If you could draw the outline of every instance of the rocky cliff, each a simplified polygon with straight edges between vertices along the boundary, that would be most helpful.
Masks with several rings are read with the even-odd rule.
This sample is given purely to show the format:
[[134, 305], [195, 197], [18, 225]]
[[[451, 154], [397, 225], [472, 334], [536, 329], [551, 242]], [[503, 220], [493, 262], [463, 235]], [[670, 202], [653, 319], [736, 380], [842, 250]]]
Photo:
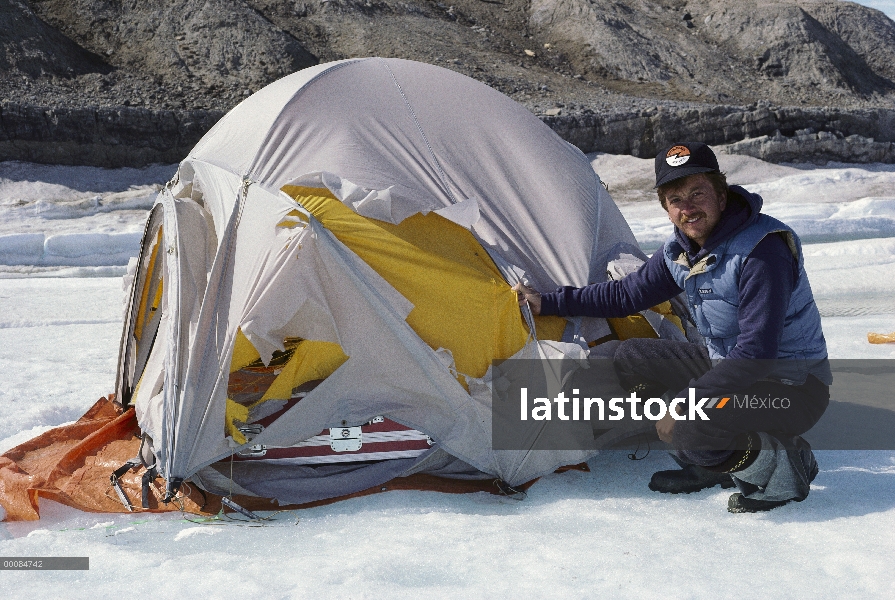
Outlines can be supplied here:
[[741, 0], [735, 3], [687, 0], [452, 0], [450, 4], [425, 0], [140, 0], [0, 0], [0, 158], [106, 166], [177, 161], [223, 113], [252, 92], [287, 73], [320, 62], [358, 56], [393, 56], [440, 64], [490, 84], [528, 107], [564, 137], [586, 151], [620, 152], [648, 156], [669, 139], [687, 137], [718, 144], [754, 140], [739, 145], [740, 151], [786, 160], [799, 148], [807, 160], [895, 160], [895, 24], [878, 11], [839, 0]]

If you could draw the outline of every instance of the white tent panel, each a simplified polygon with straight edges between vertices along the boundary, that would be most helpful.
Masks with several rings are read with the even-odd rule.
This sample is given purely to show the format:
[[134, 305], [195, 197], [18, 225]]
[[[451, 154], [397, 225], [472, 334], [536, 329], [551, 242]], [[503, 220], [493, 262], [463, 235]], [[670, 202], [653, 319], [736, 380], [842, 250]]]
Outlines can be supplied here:
[[251, 166], [265, 144], [270, 130], [291, 98], [308, 83], [323, 74], [355, 61], [349, 60], [313, 66], [281, 79], [265, 87], [236, 106], [205, 135], [190, 152], [188, 159], [199, 159], [241, 176], [248, 175]]

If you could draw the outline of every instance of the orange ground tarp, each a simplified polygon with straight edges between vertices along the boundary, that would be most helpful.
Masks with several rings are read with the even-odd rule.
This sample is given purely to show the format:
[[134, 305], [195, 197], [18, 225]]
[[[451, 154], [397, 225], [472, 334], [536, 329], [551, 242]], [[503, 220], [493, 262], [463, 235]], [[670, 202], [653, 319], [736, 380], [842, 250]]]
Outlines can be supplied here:
[[[140, 442], [139, 431], [133, 408], [125, 410], [108, 398], [100, 398], [76, 423], [52, 429], [0, 455], [0, 503], [6, 511], [5, 521], [39, 520], [39, 498], [46, 498], [84, 511], [110, 513], [128, 512], [110, 485], [110, 474], [139, 453]], [[421, 490], [461, 493], [484, 491], [497, 494], [501, 492], [492, 480], [471, 481], [447, 479], [421, 474], [394, 480], [364, 491], [332, 499], [295, 506], [284, 507], [271, 500], [253, 497], [233, 496], [235, 501], [249, 510], [258, 511], [304, 508], [322, 505], [349, 498], [393, 490]], [[120, 478], [120, 484], [137, 511], [150, 512], [184, 511], [195, 514], [214, 515], [221, 510], [221, 496], [200, 492], [195, 486], [185, 486], [182, 500], [165, 505], [159, 501], [164, 486], [161, 478], [156, 481], [149, 509], [140, 508], [142, 467], [137, 472], [131, 471]], [[586, 464], [561, 469], [588, 470]], [[533, 481], [519, 487], [525, 490]]]

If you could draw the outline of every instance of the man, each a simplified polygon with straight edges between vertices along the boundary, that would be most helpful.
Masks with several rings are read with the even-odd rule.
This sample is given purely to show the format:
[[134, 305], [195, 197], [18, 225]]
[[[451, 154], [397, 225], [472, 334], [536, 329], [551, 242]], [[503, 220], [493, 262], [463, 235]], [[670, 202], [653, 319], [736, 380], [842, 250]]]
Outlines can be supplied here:
[[737, 396], [735, 400], [710, 413], [710, 420], [690, 420], [670, 412], [655, 425], [660, 438], [674, 446], [681, 470], [655, 472], [649, 488], [665, 493], [693, 492], [719, 484], [740, 489], [728, 499], [729, 512], [757, 512], [804, 499], [818, 470], [811, 448], [799, 435], [812, 428], [827, 407], [832, 380], [821, 323], [804, 268], [799, 239], [789, 226], [760, 213], [762, 198], [738, 186], [728, 186], [713, 151], [703, 143], [674, 143], [658, 154], [655, 163], [657, 195], [675, 229], [672, 237], [636, 271], [621, 280], [541, 294], [519, 283], [516, 288], [521, 304], [527, 303], [534, 314], [567, 316], [624, 317], [666, 301], [684, 292], [694, 324], [705, 339], [705, 345], [658, 339], [630, 339], [619, 344], [614, 360], [622, 385], [643, 397], [686, 398], [693, 387], [696, 400]]

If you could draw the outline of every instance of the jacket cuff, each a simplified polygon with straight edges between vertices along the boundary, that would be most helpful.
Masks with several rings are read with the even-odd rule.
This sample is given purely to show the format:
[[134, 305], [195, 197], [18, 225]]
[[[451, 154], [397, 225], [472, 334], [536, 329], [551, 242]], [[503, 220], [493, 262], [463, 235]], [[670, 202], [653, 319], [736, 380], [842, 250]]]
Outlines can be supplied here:
[[559, 315], [560, 305], [561, 304], [559, 294], [555, 293], [548, 293], [544, 294], [541, 294], [541, 299], [540, 316], [554, 316]]

